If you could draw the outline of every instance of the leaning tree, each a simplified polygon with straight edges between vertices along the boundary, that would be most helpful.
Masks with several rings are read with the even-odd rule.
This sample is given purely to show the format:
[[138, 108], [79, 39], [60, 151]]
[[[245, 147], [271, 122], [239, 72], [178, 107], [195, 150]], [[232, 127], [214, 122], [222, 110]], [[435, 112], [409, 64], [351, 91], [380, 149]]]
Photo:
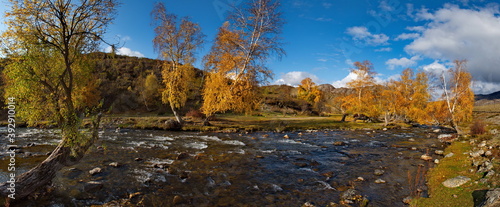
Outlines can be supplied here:
[[[98, 128], [100, 115], [94, 115], [93, 124], [91, 130], [82, 130], [82, 119], [80, 114], [88, 109], [96, 106], [99, 101], [97, 90], [98, 84], [92, 74], [92, 65], [85, 55], [98, 50], [107, 27], [114, 18], [116, 13], [117, 1], [111, 0], [9, 0], [10, 10], [6, 12], [6, 24], [8, 28], [3, 34], [3, 53], [13, 61], [5, 69], [4, 74], [6, 81], [6, 92], [5, 97], [14, 97], [17, 103], [16, 116], [20, 117], [32, 124], [40, 120], [54, 120], [61, 131], [62, 140], [48, 158], [30, 170], [22, 174], [16, 178], [16, 200], [27, 196], [49, 183], [61, 168], [72, 165], [79, 161], [98, 137]], [[9, 195], [8, 183], [2, 183], [0, 187], [0, 194], [5, 196]]]

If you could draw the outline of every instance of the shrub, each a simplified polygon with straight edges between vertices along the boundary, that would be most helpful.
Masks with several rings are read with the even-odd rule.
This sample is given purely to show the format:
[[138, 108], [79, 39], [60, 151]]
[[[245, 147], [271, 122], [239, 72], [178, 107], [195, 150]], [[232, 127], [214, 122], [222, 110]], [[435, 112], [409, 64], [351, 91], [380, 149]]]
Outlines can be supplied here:
[[205, 115], [199, 110], [194, 109], [190, 110], [190, 111], [186, 113], [186, 117], [196, 118], [203, 119], [205, 118]]
[[475, 136], [485, 134], [486, 132], [486, 124], [481, 120], [475, 120], [473, 124], [472, 124], [470, 128], [471, 134], [471, 135]]

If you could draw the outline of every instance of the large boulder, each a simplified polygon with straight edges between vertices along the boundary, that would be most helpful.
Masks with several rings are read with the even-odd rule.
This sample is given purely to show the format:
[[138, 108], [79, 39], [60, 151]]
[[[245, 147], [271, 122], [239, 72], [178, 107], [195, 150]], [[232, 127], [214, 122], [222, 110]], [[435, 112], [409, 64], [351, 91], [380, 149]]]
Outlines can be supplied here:
[[485, 197], [484, 201], [480, 204], [477, 206], [482, 207], [496, 207], [500, 206], [500, 188], [498, 188], [491, 190], [487, 191]]

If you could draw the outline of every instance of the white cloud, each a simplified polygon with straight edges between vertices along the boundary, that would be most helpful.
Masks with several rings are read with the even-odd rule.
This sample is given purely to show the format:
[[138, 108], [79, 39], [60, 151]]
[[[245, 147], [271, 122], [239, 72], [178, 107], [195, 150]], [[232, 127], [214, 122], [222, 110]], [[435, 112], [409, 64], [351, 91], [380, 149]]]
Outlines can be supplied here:
[[410, 67], [416, 65], [418, 60], [420, 60], [420, 57], [418, 56], [414, 56], [409, 59], [405, 57], [399, 59], [395, 58], [394, 58], [387, 60], [385, 64], [389, 66], [387, 67], [392, 70], [396, 68], [397, 67], [404, 67], [402, 68]]
[[361, 41], [365, 43], [366, 44], [374, 46], [383, 45], [387, 44], [388, 39], [390, 38], [386, 35], [381, 33], [382, 34], [374, 34], [370, 33], [366, 27], [360, 26], [356, 26], [354, 27], [347, 28], [347, 29], [346, 33], [352, 36], [354, 40]]
[[440, 75], [441, 74], [446, 70], [449, 69], [443, 64], [439, 63], [439, 61], [435, 60], [434, 62], [428, 65], [426, 65], [422, 67], [425, 72], [431, 73], [436, 75]]
[[397, 37], [395, 39], [396, 41], [401, 40], [415, 39], [421, 36], [420, 35], [419, 33], [403, 33], [401, 34]]
[[[129, 48], [123, 47], [116, 49], [116, 54], [121, 55], [129, 56], [142, 57], [146, 57], [143, 54], [137, 51], [134, 51]], [[108, 53], [112, 51], [112, 50], [111, 46], [107, 46], [109, 47], [105, 48], [104, 52], [108, 52]]]
[[472, 88], [475, 94], [484, 94], [482, 95], [490, 94], [495, 92], [500, 91], [500, 83], [496, 83], [479, 81], [474, 81], [472, 85]]
[[388, 2], [384, 0], [380, 2], [379, 7], [381, 10], [386, 11], [392, 11], [395, 9], [392, 6], [387, 3]]
[[306, 78], [311, 78], [314, 82], [318, 83], [319, 79], [316, 75], [306, 72], [300, 71], [292, 71], [282, 75], [280, 79], [276, 80], [274, 84], [280, 85], [284, 84], [294, 86], [298, 86], [302, 80]]
[[333, 82], [332, 85], [336, 88], [346, 87], [346, 84], [351, 81], [354, 80], [356, 80], [358, 78], [357, 74], [356, 74], [352, 72], [350, 72], [346, 77], [341, 80]]
[[392, 51], [392, 48], [390, 47], [384, 47], [386, 48], [375, 49], [375, 52], [388, 52]]
[[328, 60], [324, 58], [320, 58], [316, 60], [322, 62], [327, 62]]
[[468, 59], [467, 67], [476, 81], [491, 82], [500, 83], [500, 71], [498, 68], [500, 64], [500, 53], [498, 52], [500, 47], [500, 12], [497, 6], [491, 6], [487, 8], [471, 9], [461, 9], [457, 6], [448, 4], [443, 8], [432, 13], [424, 9], [419, 12], [419, 18], [429, 21], [422, 31], [421, 36], [405, 47], [405, 51], [411, 54], [421, 55], [433, 59], [440, 60], [444, 62], [459, 59]]

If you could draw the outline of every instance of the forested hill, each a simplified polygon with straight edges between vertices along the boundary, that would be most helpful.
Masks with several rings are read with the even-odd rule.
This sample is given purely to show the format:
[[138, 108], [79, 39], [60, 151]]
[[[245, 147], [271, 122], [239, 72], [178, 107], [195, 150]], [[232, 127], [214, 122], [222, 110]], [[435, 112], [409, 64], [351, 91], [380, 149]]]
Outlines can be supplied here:
[[[111, 114], [119, 114], [123, 113], [132, 114], [140, 114], [145, 113], [162, 114], [169, 113], [169, 107], [161, 103], [161, 95], [160, 91], [162, 83], [161, 68], [161, 61], [155, 59], [132, 57], [99, 52], [88, 55], [94, 60], [96, 80], [99, 84], [100, 97], [104, 99], [104, 108]], [[323, 92], [322, 102], [314, 106], [309, 103], [297, 98], [297, 88], [284, 85], [279, 86], [277, 85], [260, 87], [260, 92], [264, 96], [262, 110], [280, 113], [291, 114], [320, 114], [320, 111], [325, 112], [332, 112], [336, 109], [332, 105], [337, 94], [344, 94], [347, 89], [336, 89], [329, 84], [319, 85], [319, 89]], [[197, 77], [198, 83], [194, 85], [188, 102], [183, 112], [185, 113], [191, 110], [197, 110], [201, 105], [201, 98], [200, 91], [203, 71], [197, 69]], [[0, 59], [0, 74], [3, 74], [3, 70], [8, 63], [9, 59]], [[4, 81], [3, 76], [0, 82], [0, 94], [3, 98], [4, 90], [3, 86]], [[4, 108], [2, 102], [0, 107]], [[0, 117], [1, 120], [6, 117]]]

